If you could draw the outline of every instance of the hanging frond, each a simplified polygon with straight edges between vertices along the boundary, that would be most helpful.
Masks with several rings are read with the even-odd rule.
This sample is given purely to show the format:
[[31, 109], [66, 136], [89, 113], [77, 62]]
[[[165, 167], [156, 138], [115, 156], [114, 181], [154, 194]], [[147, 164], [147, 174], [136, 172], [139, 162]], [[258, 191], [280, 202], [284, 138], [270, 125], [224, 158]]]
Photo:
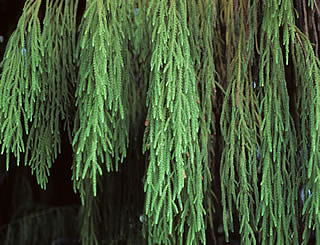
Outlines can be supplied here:
[[[252, 17], [256, 14], [258, 6], [254, 3], [246, 2], [237, 2], [230, 1], [226, 7], [224, 18], [227, 19], [231, 18], [227, 26], [226, 44], [228, 49], [234, 51], [229, 53], [227, 67], [228, 71], [227, 78], [227, 82], [228, 86], [222, 109], [220, 123], [222, 132], [225, 142], [220, 169], [222, 202], [223, 208], [223, 221], [227, 242], [229, 239], [229, 229], [234, 233], [234, 220], [233, 215], [236, 208], [239, 217], [241, 241], [244, 244], [257, 244], [256, 232], [258, 227], [255, 220], [256, 214], [256, 206], [259, 201], [258, 181], [258, 160], [256, 156], [259, 149], [259, 130], [261, 119], [261, 115], [258, 110], [258, 97], [252, 83], [256, 78], [254, 74], [255, 65], [253, 60], [255, 41], [255, 19]], [[231, 19], [233, 15], [239, 16], [238, 20]]]
[[320, 152], [318, 148], [320, 137], [319, 130], [319, 123], [317, 119], [320, 115], [320, 89], [319, 83], [320, 79], [320, 61], [316, 56], [309, 40], [298, 28], [295, 28], [295, 41], [292, 45], [292, 53], [297, 81], [297, 86], [299, 87], [298, 102], [298, 109], [300, 113], [301, 136], [300, 147], [302, 167], [302, 183], [304, 187], [302, 190], [304, 198], [304, 205], [302, 211], [303, 219], [305, 223], [303, 235], [303, 244], [308, 244], [311, 232], [311, 231], [315, 231], [316, 237], [316, 241], [320, 241], [320, 225], [318, 217], [319, 209], [318, 203], [319, 201], [318, 195], [320, 194], [319, 183], [320, 167], [319, 163], [320, 157]]
[[[236, 238], [243, 244], [299, 244], [320, 243], [320, 192], [319, 181], [320, 171], [319, 128], [320, 106], [320, 35], [320, 1], [278, 0], [259, 1], [255, 0], [173, 0], [169, 1], [149, 0], [86, 0], [26, 0], [16, 28], [9, 39], [0, 67], [0, 169], [8, 169], [22, 162], [30, 168], [41, 188], [46, 189], [52, 167], [65, 145], [69, 143], [72, 174], [71, 184], [80, 195], [81, 203], [78, 231], [82, 244], [91, 245], [119, 243], [127, 238], [127, 244], [209, 244], [222, 242], [216, 236], [224, 234], [224, 239], [231, 242]], [[12, 216], [0, 233], [4, 244], [59, 243], [65, 227], [63, 216], [71, 210], [51, 209], [47, 212], [33, 207], [31, 185], [21, 178], [21, 186], [13, 190]], [[0, 186], [7, 181], [8, 173], [0, 173]], [[42, 233], [41, 226], [55, 230], [49, 234]], [[70, 142], [64, 142], [61, 135], [68, 135]]]
[[77, 110], [74, 128], [73, 144], [75, 157], [73, 180], [77, 189], [83, 179], [88, 178], [92, 179], [93, 192], [96, 196], [96, 181], [97, 175], [103, 173], [103, 168], [102, 164], [105, 164], [107, 171], [118, 170], [118, 162], [123, 160], [126, 153], [128, 129], [124, 105], [125, 103], [127, 90], [122, 73], [123, 68], [122, 41], [124, 38], [122, 30], [121, 23], [124, 18], [122, 15], [123, 8], [121, 8], [122, 1], [110, 1], [96, 0], [94, 1], [87, 1], [86, 9], [80, 27], [80, 37], [78, 44], [79, 82], [76, 85], [76, 102]]
[[[204, 227], [203, 186], [203, 177], [204, 171], [198, 139], [200, 110], [198, 103], [199, 97], [196, 85], [196, 77], [193, 65], [193, 58], [191, 57], [189, 33], [187, 18], [187, 4], [185, 0], [169, 1], [149, 1], [148, 16], [153, 26], [151, 41], [152, 49], [151, 70], [147, 100], [148, 111], [146, 123], [144, 151], [149, 151], [149, 162], [145, 182], [146, 201], [145, 206], [145, 212], [147, 217], [148, 239], [148, 244], [166, 243], [164, 244], [177, 243], [192, 244], [205, 241]], [[175, 219], [180, 221], [175, 223]]]
[[42, 1], [27, 0], [24, 7], [22, 15], [20, 18], [16, 29], [11, 36], [9, 41], [1, 64], [2, 70], [0, 84], [0, 123], [1, 127], [0, 136], [2, 146], [1, 151], [2, 155], [5, 151], [7, 157], [6, 168], [9, 169], [9, 159], [11, 151], [17, 159], [17, 166], [20, 162], [20, 154], [25, 152], [25, 136], [29, 131], [29, 122], [32, 121], [35, 114], [36, 101], [40, 98], [46, 98], [43, 93], [44, 85], [41, 78], [43, 71], [42, 63], [44, 58], [44, 41], [41, 32], [40, 20], [38, 16], [40, 6]]
[[[294, 214], [297, 203], [298, 186], [295, 184], [296, 180], [295, 174], [296, 168], [296, 137], [289, 108], [289, 98], [287, 86], [291, 81], [286, 81], [285, 72], [285, 64], [288, 64], [289, 41], [293, 41], [293, 29], [291, 28], [294, 24], [291, 1], [283, 1], [280, 3], [276, 1], [272, 1], [263, 5], [263, 16], [260, 41], [259, 82], [263, 88], [263, 97], [261, 103], [260, 111], [263, 116], [262, 124], [260, 129], [261, 139], [261, 155], [262, 159], [261, 180], [261, 190], [258, 219], [261, 223], [262, 234], [260, 239], [262, 244], [298, 244], [297, 218]], [[282, 38], [280, 27], [283, 27]]]

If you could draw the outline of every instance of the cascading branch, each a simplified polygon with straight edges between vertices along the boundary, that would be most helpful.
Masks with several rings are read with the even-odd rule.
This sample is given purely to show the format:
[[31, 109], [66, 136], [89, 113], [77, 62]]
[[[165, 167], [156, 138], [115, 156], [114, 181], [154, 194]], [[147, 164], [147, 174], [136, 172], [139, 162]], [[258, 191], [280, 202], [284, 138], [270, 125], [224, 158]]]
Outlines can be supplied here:
[[[240, 234], [241, 244], [308, 244], [309, 238], [315, 234], [316, 244], [320, 242], [319, 201], [320, 192], [319, 181], [320, 158], [319, 143], [320, 89], [319, 32], [320, 5], [316, 1], [284, 0], [280, 1], [234, 0], [211, 1], [207, 0], [118, 0], [87, 0], [80, 24], [77, 26], [78, 0], [26, 0], [22, 15], [10, 39], [1, 65], [0, 92], [0, 135], [1, 153], [7, 154], [6, 167], [9, 168], [11, 157], [30, 166], [42, 188], [46, 187], [51, 166], [60, 152], [62, 129], [67, 129], [74, 150], [73, 177], [74, 188], [81, 194], [80, 227], [82, 243], [96, 245], [107, 241], [107, 236], [117, 230], [124, 231], [123, 226], [132, 207], [126, 209], [116, 223], [110, 221], [119, 214], [112, 209], [135, 195], [118, 193], [113, 195], [114, 199], [109, 202], [111, 188], [115, 194], [119, 189], [114, 175], [104, 183], [100, 175], [105, 171], [119, 170], [119, 164], [125, 157], [130, 138], [130, 154], [139, 151], [139, 137], [144, 133], [143, 150], [149, 156], [144, 180], [145, 202], [145, 216], [141, 216], [148, 244], [206, 244], [206, 222], [213, 231], [220, 214], [213, 215], [213, 191], [220, 196], [216, 186], [210, 185], [210, 171], [220, 168], [214, 175], [221, 183], [222, 219], [227, 240], [231, 232]], [[134, 177], [141, 171], [131, 164], [129, 170], [121, 173], [119, 182], [132, 184]], [[142, 121], [145, 117], [145, 101], [148, 109], [144, 130]], [[12, 237], [14, 226], [10, 226], [7, 242]], [[110, 191], [103, 192], [107, 183]]]
[[[64, 119], [68, 124], [68, 119], [70, 112], [70, 99], [71, 86], [74, 82], [75, 72], [73, 61], [73, 57], [75, 48], [72, 42], [75, 37], [75, 20], [78, 1], [63, 0], [57, 1], [46, 0], [46, 10], [43, 22], [43, 29], [41, 37], [44, 43], [44, 57], [41, 62], [41, 66], [44, 72], [40, 75], [43, 83], [42, 96], [36, 99], [33, 119], [30, 128], [30, 132], [28, 136], [26, 150], [25, 164], [30, 166], [33, 174], [35, 171], [37, 180], [43, 189], [48, 181], [49, 171], [53, 163], [57, 156], [61, 151], [61, 138], [60, 131], [62, 127], [61, 125]], [[69, 39], [61, 39], [63, 35], [69, 36]]]
[[125, 3], [123, 1], [99, 0], [87, 1], [86, 8], [80, 26], [80, 37], [78, 41], [78, 53], [77, 58], [79, 65], [79, 77], [75, 92], [77, 110], [74, 125], [74, 131], [73, 144], [75, 156], [75, 162], [73, 168], [73, 178], [76, 188], [79, 189], [82, 196], [85, 194], [81, 186], [83, 179], [89, 178], [92, 180], [93, 194], [96, 195], [96, 179], [97, 174], [102, 174], [104, 167], [100, 164], [105, 164], [107, 171], [118, 170], [118, 162], [121, 161], [126, 154], [128, 127], [125, 121], [125, 110], [123, 101], [128, 97], [123, 93], [126, 91], [122, 73], [123, 67], [122, 42], [124, 38], [121, 25], [123, 19], [122, 12], [125, 9], [120, 6]]
[[149, 1], [148, 16], [153, 26], [151, 38], [152, 44], [151, 70], [147, 100], [148, 113], [146, 123], [144, 151], [149, 151], [149, 163], [147, 169], [145, 181], [145, 190], [146, 194], [145, 207], [148, 244], [190, 244], [205, 243], [204, 225], [203, 188], [203, 181], [204, 169], [201, 157], [198, 137], [200, 112], [198, 103], [199, 97], [196, 85], [196, 80], [190, 48], [189, 33], [187, 22], [187, 3], [183, 0], [172, 1]]
[[[38, 16], [42, 1], [26, 1], [24, 12], [8, 45], [7, 56], [3, 61], [4, 70], [1, 79], [2, 100], [0, 117], [3, 118], [2, 128], [3, 150], [6, 148], [8, 166], [10, 148], [8, 142], [17, 148], [11, 149], [16, 157], [19, 166], [20, 152], [24, 152], [24, 159], [25, 165], [29, 165], [36, 175], [37, 181], [43, 189], [48, 181], [49, 171], [61, 148], [60, 130], [62, 120], [66, 120], [69, 113], [70, 103], [70, 84], [75, 72], [73, 62], [73, 55], [74, 47], [73, 42], [75, 35], [75, 20], [77, 5], [77, 1], [62, 0], [54, 2], [47, 0], [44, 19], [42, 27]], [[61, 38], [64, 34], [71, 38], [65, 39]]]
[[[254, 17], [257, 11], [257, 5], [253, 3], [236, 2], [230, 1], [225, 7], [224, 18], [226, 25], [226, 46], [229, 51], [227, 67], [227, 89], [223, 104], [220, 122], [222, 134], [225, 140], [225, 142], [220, 169], [222, 202], [223, 208], [223, 220], [226, 239], [229, 240], [229, 229], [234, 233], [234, 210], [236, 209], [239, 217], [241, 241], [242, 244], [256, 244], [257, 240], [254, 233], [257, 231], [256, 212], [256, 205], [259, 201], [258, 180], [258, 163], [256, 155], [259, 137], [259, 129], [261, 118], [257, 105], [257, 95], [252, 83], [254, 79], [254, 64], [253, 60], [255, 48], [255, 34], [256, 20]], [[235, 15], [239, 16], [238, 22], [232, 18]], [[250, 9], [247, 16], [246, 9]]]
[[[92, 82], [97, 80], [109, 89], [106, 99], [111, 100], [113, 110], [108, 109], [106, 100], [104, 109], [108, 116], [104, 121], [108, 123], [101, 123], [99, 127], [111, 127], [105, 129], [111, 131], [110, 138], [107, 138], [115, 148], [108, 152], [110, 155], [106, 162], [108, 171], [113, 170], [115, 165], [115, 170], [118, 171], [119, 154], [123, 153], [121, 158], [125, 157], [126, 152], [129, 123], [134, 124], [137, 112], [137, 106], [133, 101], [138, 100], [137, 93], [136, 84], [131, 82], [134, 77], [133, 71], [130, 67], [132, 63], [132, 57], [129, 40], [132, 39], [133, 25], [130, 21], [133, 11], [133, 2], [128, 2], [123, 6], [119, 3], [114, 5], [113, 1], [102, 1], [103, 5], [107, 14], [107, 18], [110, 22], [104, 22], [103, 28], [111, 28], [115, 20], [120, 20], [117, 28], [101, 37], [106, 45], [106, 58], [105, 63], [101, 64], [97, 63], [92, 65], [103, 65], [108, 72], [107, 75], [97, 73], [98, 77], [93, 77]], [[116, 226], [122, 221], [118, 211], [123, 212], [121, 205], [112, 205], [117, 201], [111, 200], [112, 192], [107, 192], [106, 188], [101, 188], [108, 184], [108, 189], [115, 189], [115, 180], [109, 175], [101, 176], [97, 174], [95, 182], [97, 183], [92, 183], [92, 178], [88, 178], [80, 179], [78, 183], [82, 200], [82, 206], [79, 213], [80, 227], [80, 235], [82, 243], [88, 245], [100, 245], [103, 237], [105, 241], [118, 234], [113, 234], [113, 232], [123, 228]], [[116, 76], [112, 73], [116, 67], [117, 63], [113, 63], [113, 55], [119, 55], [119, 60], [121, 68]], [[115, 86], [120, 88], [121, 97], [116, 96], [111, 90], [111, 86]], [[125, 110], [121, 116], [118, 106], [122, 106]], [[121, 36], [118, 36], [119, 39], [112, 40], [114, 34], [119, 35], [121, 31]], [[83, 56], [79, 61], [80, 64], [83, 61], [88, 62]], [[121, 11], [115, 12], [114, 9], [118, 8], [121, 6]], [[91, 186], [98, 189], [96, 194]], [[115, 157], [114, 161], [110, 158], [111, 154]], [[99, 46], [96, 46], [97, 52], [100, 52]], [[111, 213], [107, 206], [111, 205]], [[117, 50], [112, 49], [117, 45]], [[102, 58], [97, 55], [96, 59]], [[115, 194], [120, 191], [114, 190]], [[104, 180], [109, 177], [108, 182]], [[83, 65], [82, 69], [87, 69]], [[115, 119], [111, 121], [111, 116]], [[106, 192], [109, 196], [104, 196]], [[106, 238], [107, 233], [110, 237]], [[101, 140], [105, 139], [101, 136]], [[122, 66], [127, 68], [122, 69]], [[129, 138], [134, 139], [134, 136]], [[130, 196], [130, 193], [125, 194]], [[103, 6], [98, 4], [97, 6]], [[119, 33], [114, 32], [119, 31]]]
[[11, 36], [8, 42], [4, 57], [1, 63], [2, 70], [0, 84], [0, 122], [1, 129], [0, 133], [2, 146], [1, 153], [6, 153], [7, 161], [6, 166], [9, 170], [9, 158], [11, 151], [17, 159], [17, 166], [20, 162], [20, 154], [25, 152], [25, 135], [29, 133], [29, 124], [34, 118], [36, 107], [35, 103], [39, 97], [44, 98], [43, 90], [44, 86], [41, 76], [43, 72], [42, 61], [44, 54], [44, 42], [41, 33], [40, 21], [38, 17], [40, 5], [42, 1], [27, 0], [24, 7], [22, 15], [20, 18], [16, 29]]
[[[208, 220], [212, 229], [213, 229], [214, 195], [213, 191], [208, 188], [211, 180], [211, 176], [209, 167], [213, 168], [215, 164], [214, 156], [211, 155], [213, 151], [213, 146], [216, 134], [216, 130], [214, 116], [214, 109], [216, 106], [216, 92], [217, 80], [216, 82], [217, 73], [215, 69], [213, 41], [217, 38], [212, 27], [217, 21], [217, 3], [213, 1], [201, 0], [190, 0], [187, 5], [188, 25], [189, 32], [192, 33], [189, 37], [190, 41], [190, 50], [194, 65], [196, 76], [196, 81], [199, 92], [200, 115], [199, 122], [199, 141], [204, 173], [202, 177], [203, 183], [203, 191], [207, 207], [206, 211]], [[199, 17], [203, 15], [203, 19]]]
[[307, 37], [297, 28], [294, 28], [295, 39], [294, 46], [292, 43], [292, 56], [295, 69], [296, 81], [299, 92], [297, 100], [297, 108], [300, 114], [301, 135], [299, 148], [300, 150], [302, 173], [302, 177], [301, 181], [304, 187], [301, 191], [304, 198], [304, 205], [302, 210], [302, 214], [304, 222], [303, 240], [303, 244], [308, 244], [311, 232], [315, 231], [316, 237], [316, 241], [320, 241], [320, 232], [319, 209], [320, 205], [319, 201], [320, 189], [319, 181], [320, 171], [320, 153], [319, 149], [320, 137], [319, 121], [320, 115], [320, 87], [319, 83], [320, 79], [320, 60], [316, 57], [311, 44]]
[[[293, 13], [286, 9], [292, 10], [291, 1], [269, 1], [260, 6], [263, 11], [262, 27], [259, 34], [257, 29], [258, 5], [254, 2], [236, 2], [230, 1], [223, 7], [226, 26], [226, 45], [228, 50], [227, 77], [228, 88], [224, 101], [221, 118], [221, 128], [225, 143], [220, 170], [221, 180], [224, 226], [227, 238], [229, 228], [233, 231], [233, 216], [235, 207], [239, 216], [241, 241], [245, 244], [254, 244], [258, 242], [262, 244], [287, 244], [298, 243], [298, 232], [297, 228], [298, 218], [296, 214], [298, 188], [297, 183], [295, 156], [297, 148], [295, 131], [292, 129], [293, 123], [289, 110], [289, 99], [286, 83], [284, 62], [288, 63], [289, 45], [289, 40], [293, 38], [293, 32], [289, 27], [294, 25], [293, 18]], [[258, 68], [253, 62], [258, 54], [260, 59]], [[258, 47], [256, 36], [260, 34], [260, 46]], [[282, 53], [282, 42], [285, 50], [285, 58]], [[259, 79], [255, 78], [256, 69], [259, 73]], [[235, 14], [240, 19], [234, 19]], [[280, 26], [283, 31], [280, 35]]]
[[[297, 150], [296, 143], [296, 136], [289, 109], [289, 99], [285, 74], [285, 64], [288, 64], [289, 48], [289, 43], [293, 36], [293, 29], [289, 27], [294, 25], [291, 1], [271, 1], [263, 4], [263, 16], [260, 37], [259, 83], [263, 88], [263, 97], [259, 107], [263, 118], [260, 130], [261, 138], [261, 161], [262, 165], [261, 172], [261, 187], [258, 219], [260, 220], [261, 230], [261, 244], [298, 244], [297, 221], [297, 217], [294, 215], [297, 204], [298, 187], [296, 184], [296, 154]], [[285, 51], [284, 53], [281, 47], [282, 43]], [[282, 38], [280, 28], [282, 26]]]

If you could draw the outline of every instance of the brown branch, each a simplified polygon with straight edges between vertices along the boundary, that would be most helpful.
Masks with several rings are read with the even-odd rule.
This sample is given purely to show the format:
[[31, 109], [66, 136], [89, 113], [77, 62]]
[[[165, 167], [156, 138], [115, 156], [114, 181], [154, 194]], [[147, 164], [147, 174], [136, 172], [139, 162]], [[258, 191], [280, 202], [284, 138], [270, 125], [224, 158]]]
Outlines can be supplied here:
[[313, 11], [312, 18], [313, 34], [314, 34], [315, 42], [315, 53], [317, 57], [318, 55], [318, 41], [317, 28], [315, 22], [315, 11]]
[[320, 17], [320, 11], [319, 7], [317, 3], [317, 0], [314, 0], [314, 4], [317, 11], [318, 17]]
[[305, 33], [309, 40], [308, 26], [307, 15], [306, 5], [306, 1], [302, 1], [303, 3], [303, 7], [304, 21], [304, 25]]

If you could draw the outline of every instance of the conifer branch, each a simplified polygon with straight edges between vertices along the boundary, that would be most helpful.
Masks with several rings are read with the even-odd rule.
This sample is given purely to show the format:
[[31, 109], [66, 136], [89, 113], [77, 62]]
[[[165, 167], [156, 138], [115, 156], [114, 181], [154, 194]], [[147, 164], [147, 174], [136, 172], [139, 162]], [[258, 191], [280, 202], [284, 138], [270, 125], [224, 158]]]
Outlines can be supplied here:
[[80, 38], [78, 42], [79, 81], [76, 85], [76, 102], [77, 110], [74, 131], [73, 145], [75, 154], [75, 161], [73, 169], [73, 178], [75, 187], [79, 189], [79, 185], [83, 179], [89, 178], [92, 180], [93, 192], [96, 196], [96, 182], [97, 174], [101, 175], [103, 171], [102, 163], [105, 163], [107, 171], [118, 170], [118, 162], [123, 160], [123, 158], [126, 154], [128, 127], [126, 123], [125, 112], [123, 97], [126, 86], [122, 75], [123, 65], [122, 45], [123, 35], [121, 27], [121, 11], [125, 11], [120, 7], [122, 2], [97, 0], [93, 1], [87, 1], [86, 9], [80, 27]]

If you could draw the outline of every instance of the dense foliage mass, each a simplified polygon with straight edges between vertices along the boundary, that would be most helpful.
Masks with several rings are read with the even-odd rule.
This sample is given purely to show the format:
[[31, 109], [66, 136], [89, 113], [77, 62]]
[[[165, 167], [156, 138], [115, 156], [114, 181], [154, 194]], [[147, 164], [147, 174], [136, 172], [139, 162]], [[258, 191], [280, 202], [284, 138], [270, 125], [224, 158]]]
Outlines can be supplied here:
[[[78, 212], [79, 229], [77, 233], [83, 245], [112, 244], [124, 239], [134, 244], [205, 244], [209, 238], [219, 243], [216, 236], [221, 220], [226, 240], [238, 233], [242, 244], [307, 244], [312, 238], [320, 244], [320, 71], [319, 50], [320, 28], [320, 5], [318, 1], [282, 0], [216, 0], [117, 0], [26, 0], [20, 19], [8, 42], [1, 65], [0, 90], [0, 143], [6, 169], [23, 164], [30, 168], [41, 188], [46, 189], [52, 167], [62, 151], [63, 135], [67, 135], [68, 143], [72, 148], [72, 184], [81, 199], [81, 208], [46, 210], [52, 222], [49, 226], [62, 227], [68, 226], [60, 219], [67, 213]], [[24, 215], [7, 226], [4, 244], [23, 244], [27, 241], [33, 244], [37, 239], [46, 242], [56, 238], [54, 234], [39, 236], [44, 213], [39, 211], [32, 216]], [[135, 195], [140, 186], [144, 188], [144, 196]], [[19, 242], [14, 237], [15, 232], [21, 234]]]

